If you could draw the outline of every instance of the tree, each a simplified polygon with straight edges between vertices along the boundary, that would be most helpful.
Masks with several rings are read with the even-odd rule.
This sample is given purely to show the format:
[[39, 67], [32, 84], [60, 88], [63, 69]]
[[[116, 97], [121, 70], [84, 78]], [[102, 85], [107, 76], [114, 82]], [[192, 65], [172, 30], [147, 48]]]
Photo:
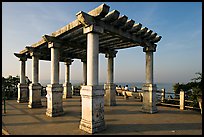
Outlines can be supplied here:
[[175, 93], [175, 94], [179, 94], [181, 90], [184, 90], [186, 95], [187, 95], [188, 98], [185, 99], [189, 99], [193, 101], [191, 104], [191, 106], [197, 107], [198, 105], [198, 99], [201, 99], [202, 97], [202, 73], [198, 72], [194, 74], [196, 74], [196, 77], [192, 79], [191, 80], [191, 81], [186, 84], [181, 84], [177, 83], [173, 85], [173, 89]]
[[[19, 82], [20, 84], [20, 77], [18, 75], [15, 77], [14, 77], [10, 75], [6, 78], [2, 77], [2, 97], [4, 97], [4, 96], [8, 99], [15, 97], [17, 97], [17, 93], [18, 89], [17, 86]], [[30, 84], [31, 82], [28, 78], [27, 76], [26, 78], [26, 84]]]

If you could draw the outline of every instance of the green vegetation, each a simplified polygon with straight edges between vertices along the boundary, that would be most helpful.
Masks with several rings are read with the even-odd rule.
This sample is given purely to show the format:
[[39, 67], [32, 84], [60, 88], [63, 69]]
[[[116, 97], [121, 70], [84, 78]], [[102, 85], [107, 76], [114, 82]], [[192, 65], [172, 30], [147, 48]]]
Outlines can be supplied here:
[[[18, 75], [15, 77], [9, 75], [7, 78], [2, 77], [2, 99], [4, 96], [7, 100], [8, 99], [16, 98], [17, 96], [18, 87], [17, 86], [20, 81], [20, 77]], [[30, 84], [31, 82], [26, 76], [26, 84]]]
[[186, 94], [185, 99], [194, 101], [191, 104], [190, 102], [190, 106], [197, 107], [198, 107], [198, 100], [202, 98], [202, 73], [198, 72], [194, 74], [198, 75], [195, 78], [191, 79], [191, 81], [186, 84], [183, 84], [177, 83], [173, 85], [173, 89], [175, 93], [175, 97], [179, 97], [176, 95], [179, 94], [182, 89], [185, 93]]

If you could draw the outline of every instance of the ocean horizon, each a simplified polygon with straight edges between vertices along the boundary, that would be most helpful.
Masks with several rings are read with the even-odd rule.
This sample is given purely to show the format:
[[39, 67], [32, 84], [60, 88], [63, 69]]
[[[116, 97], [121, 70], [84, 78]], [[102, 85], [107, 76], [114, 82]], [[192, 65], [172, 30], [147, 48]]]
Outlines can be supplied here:
[[[160, 82], [156, 83], [158, 82], [154, 83], [157, 85], [157, 90], [160, 90], [164, 88], [165, 90], [165, 92], [170, 93], [174, 93], [173, 89], [173, 85], [176, 83], [158, 83]], [[119, 86], [120, 84], [121, 86], [122, 87], [128, 85], [129, 88], [135, 87], [136, 86], [138, 88], [142, 88], [142, 85], [145, 83], [143, 82], [115, 82], [115, 84]], [[71, 81], [71, 84], [74, 86], [78, 86], [82, 84], [82, 82], [76, 81]], [[43, 86], [47, 86], [45, 85], [50, 84], [50, 81], [48, 80], [43, 80], [45, 81], [41, 81], [41, 85]], [[104, 82], [100, 82], [99, 85], [103, 85], [106, 83]], [[63, 84], [63, 80], [60, 80], [60, 84]]]

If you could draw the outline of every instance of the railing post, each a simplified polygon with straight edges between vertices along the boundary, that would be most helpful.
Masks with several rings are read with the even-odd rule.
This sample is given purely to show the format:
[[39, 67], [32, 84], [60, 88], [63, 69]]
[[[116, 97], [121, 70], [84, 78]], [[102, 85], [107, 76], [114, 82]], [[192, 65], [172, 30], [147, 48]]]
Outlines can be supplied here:
[[180, 110], [184, 110], [185, 108], [185, 94], [183, 90], [181, 90], [180, 93]]
[[201, 116], [202, 114], [202, 98], [198, 98], [199, 107], [201, 111]]
[[6, 113], [6, 100], [5, 102], [6, 98], [4, 96], [4, 113]]
[[3, 101], [4, 113], [6, 113], [6, 102], [5, 99], [6, 101], [5, 89], [4, 87], [3, 90]]
[[165, 98], [165, 88], [161, 89], [161, 102], [164, 102]]

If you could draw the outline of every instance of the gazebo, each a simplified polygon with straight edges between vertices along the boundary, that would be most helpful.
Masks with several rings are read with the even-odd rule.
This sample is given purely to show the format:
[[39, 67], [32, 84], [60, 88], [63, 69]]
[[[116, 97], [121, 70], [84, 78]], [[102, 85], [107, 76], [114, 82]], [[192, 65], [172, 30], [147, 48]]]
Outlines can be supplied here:
[[[69, 77], [70, 73], [69, 69], [74, 59], [80, 59], [83, 64], [83, 85], [81, 88], [80, 93], [82, 102], [82, 114], [79, 128], [89, 133], [99, 132], [105, 129], [104, 110], [104, 105], [111, 106], [116, 105], [114, 77], [113, 75], [114, 67], [114, 59], [118, 51], [118, 50], [137, 46], [141, 46], [146, 54], [146, 81], [142, 88], [143, 92], [143, 100], [142, 111], [150, 113], [154, 113], [157, 112], [156, 101], [156, 85], [153, 81], [153, 52], [155, 52], [157, 47], [156, 43], [161, 40], [161, 36], [159, 36], [154, 32], [146, 27], [142, 27], [141, 23], [136, 24], [134, 20], [130, 19], [125, 15], [120, 16], [120, 11], [114, 10], [109, 12], [110, 6], [103, 4], [87, 13], [82, 11], [81, 11], [76, 14], [76, 19], [70, 23], [49, 35], [44, 35], [38, 42], [26, 47], [18, 53], [13, 54], [20, 59], [21, 65], [20, 83], [18, 85], [18, 97], [17, 102], [21, 103], [24, 102], [28, 102], [28, 107], [31, 108], [42, 107], [41, 98], [41, 90], [42, 86], [39, 82], [38, 72], [39, 68], [39, 60], [46, 60], [51, 61], [51, 83], [47, 85], [46, 89], [47, 91], [47, 106], [46, 115], [50, 117], [61, 116], [64, 112], [62, 103], [64, 99], [72, 97], [71, 90], [71, 85]], [[105, 54], [108, 61], [107, 68], [107, 83], [103, 86], [99, 86], [98, 77], [98, 59], [99, 53]], [[25, 84], [25, 77], [26, 63], [27, 59], [32, 59], [32, 83], [29, 85]], [[65, 81], [63, 85], [59, 83], [59, 62], [65, 62]]]

